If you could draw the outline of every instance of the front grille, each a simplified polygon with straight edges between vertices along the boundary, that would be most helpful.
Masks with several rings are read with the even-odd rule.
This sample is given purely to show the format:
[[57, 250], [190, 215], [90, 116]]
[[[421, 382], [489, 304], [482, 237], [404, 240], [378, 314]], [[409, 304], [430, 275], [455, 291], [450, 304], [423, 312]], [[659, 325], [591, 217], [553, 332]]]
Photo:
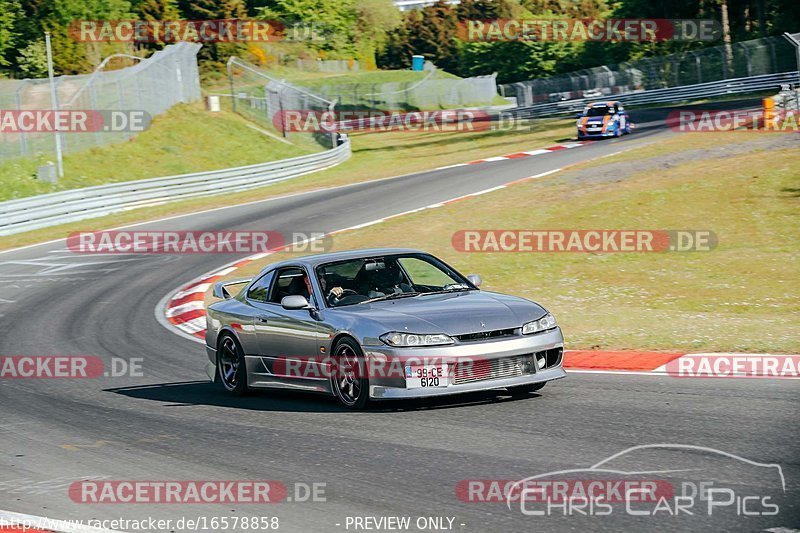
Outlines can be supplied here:
[[477, 358], [460, 360], [456, 362], [453, 377], [453, 384], [461, 384], [516, 377], [536, 373], [537, 364], [540, 370], [548, 369], [561, 364], [563, 353], [562, 347], [549, 350], [526, 354], [494, 359]]
[[460, 384], [515, 377], [528, 373], [526, 363], [527, 356], [520, 355], [510, 357], [494, 359], [482, 359], [462, 360], [457, 362], [454, 375], [454, 384]]
[[459, 335], [455, 337], [461, 342], [471, 342], [510, 336], [514, 336], [516, 333], [516, 329], [513, 328], [509, 329], [503, 329]]

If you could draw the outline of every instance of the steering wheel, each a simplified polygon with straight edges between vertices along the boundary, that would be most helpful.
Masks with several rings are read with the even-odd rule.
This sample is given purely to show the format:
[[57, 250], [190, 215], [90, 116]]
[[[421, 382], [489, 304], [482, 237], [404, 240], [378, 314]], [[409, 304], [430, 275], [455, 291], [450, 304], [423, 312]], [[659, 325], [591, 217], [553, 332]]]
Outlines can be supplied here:
[[355, 290], [349, 289], [343, 289], [341, 296], [337, 297], [340, 299], [349, 294], [354, 295], [358, 295], [358, 294]]
[[349, 298], [351, 299], [355, 297], [356, 299], [360, 298], [358, 297], [366, 299], [366, 297], [358, 293], [357, 291], [349, 289], [343, 289], [342, 293], [338, 298], [332, 294], [328, 294], [328, 300], [329, 305], [336, 306], [344, 304], [356, 303], [354, 302], [345, 301]]
[[327, 298], [329, 302], [336, 302], [340, 301], [347, 296], [354, 295], [358, 295], [357, 291], [350, 289], [343, 289], [341, 295], [337, 297], [331, 292], [329, 292]]

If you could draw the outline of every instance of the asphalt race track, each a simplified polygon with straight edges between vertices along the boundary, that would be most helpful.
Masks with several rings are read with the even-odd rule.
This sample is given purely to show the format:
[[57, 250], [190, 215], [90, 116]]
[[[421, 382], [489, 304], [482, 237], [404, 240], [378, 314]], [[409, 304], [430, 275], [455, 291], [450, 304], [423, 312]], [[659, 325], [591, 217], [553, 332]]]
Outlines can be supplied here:
[[[278, 516], [281, 531], [355, 531], [351, 517], [451, 517], [453, 530], [463, 532], [670, 530], [758, 531], [773, 528], [800, 528], [800, 444], [798, 424], [798, 381], [759, 379], [679, 379], [655, 376], [575, 373], [522, 400], [494, 392], [434, 401], [383, 404], [365, 413], [341, 411], [331, 399], [288, 393], [261, 393], [241, 399], [231, 398], [205, 379], [203, 346], [167, 330], [156, 318], [158, 302], [176, 287], [237, 258], [225, 255], [72, 255], [61, 241], [0, 254], [0, 352], [4, 355], [95, 355], [105, 360], [141, 358], [144, 376], [78, 380], [0, 379], [0, 509], [60, 519], [226, 516]], [[609, 516], [527, 516], [515, 504], [463, 502], [455, 489], [464, 480], [516, 480], [553, 471], [589, 467], [632, 446], [659, 443], [685, 444], [718, 449], [755, 462], [781, 465], [786, 491], [772, 468], [757, 468], [734, 459], [723, 465], [713, 453], [700, 450], [648, 450], [645, 464], [631, 459], [625, 467], [653, 470], [708, 470], [708, 479], [737, 483], [743, 494], [773, 493], [781, 511], [777, 515], [742, 517], [733, 504], [708, 516], [702, 506], [692, 515], [631, 516], [621, 505]], [[334, 231], [619, 151], [633, 142], [662, 135], [665, 110], [632, 112], [639, 127], [637, 134], [540, 156], [453, 168], [281, 198], [145, 224], [139, 229]], [[69, 498], [67, 489], [74, 481], [98, 478], [116, 480], [276, 480], [285, 484], [294, 499], [295, 484], [325, 483], [324, 501], [294, 501], [265, 505], [79, 504]]]

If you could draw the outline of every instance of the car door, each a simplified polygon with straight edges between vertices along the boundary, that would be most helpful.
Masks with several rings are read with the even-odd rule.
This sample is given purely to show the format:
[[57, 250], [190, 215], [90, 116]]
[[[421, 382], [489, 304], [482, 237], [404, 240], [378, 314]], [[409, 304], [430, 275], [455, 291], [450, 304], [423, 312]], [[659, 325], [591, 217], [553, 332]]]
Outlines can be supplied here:
[[308, 380], [327, 379], [319, 362], [321, 358], [319, 352], [320, 341], [328, 338], [327, 330], [318, 313], [307, 309], [293, 310], [284, 309], [280, 302], [286, 295], [297, 294], [308, 295], [310, 301], [314, 301], [313, 295], [304, 290], [298, 290], [299, 286], [306, 287], [304, 279], [308, 274], [302, 266], [290, 266], [281, 268], [275, 272], [266, 301], [253, 302], [252, 305], [261, 311], [255, 316], [255, 329], [259, 350], [269, 371], [276, 375], [283, 376], [281, 380], [286, 385], [294, 384], [299, 385]]
[[267, 324], [262, 320], [270, 312], [263, 307], [268, 303], [270, 290], [275, 274], [274, 270], [264, 274], [248, 287], [245, 297], [245, 301], [250, 309], [252, 320], [249, 334], [242, 341], [245, 353], [258, 356], [263, 355], [260, 346], [258, 338], [260, 328], [262, 328], [262, 324]]

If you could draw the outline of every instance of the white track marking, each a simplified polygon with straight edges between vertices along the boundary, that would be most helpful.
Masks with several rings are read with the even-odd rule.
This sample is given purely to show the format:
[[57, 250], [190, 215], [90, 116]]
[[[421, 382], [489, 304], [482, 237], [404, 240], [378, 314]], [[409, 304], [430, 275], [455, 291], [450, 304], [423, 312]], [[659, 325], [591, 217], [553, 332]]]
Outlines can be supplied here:
[[174, 294], [172, 299], [178, 299], [191, 294], [198, 293], [206, 293], [207, 289], [211, 287], [212, 283], [198, 283], [180, 291]]
[[202, 331], [206, 329], [206, 320], [205, 315], [182, 323], [174, 324], [174, 326], [179, 328], [186, 332], [193, 334]]
[[501, 185], [495, 187], [469, 194], [460, 198], [474, 197], [489, 193], [506, 188], [506, 185]]
[[193, 301], [180, 305], [176, 307], [171, 307], [167, 309], [166, 314], [167, 317], [174, 317], [185, 313], [189, 311], [205, 309], [205, 305], [203, 300], [196, 300], [198, 301]]
[[215, 273], [214, 276], [224, 276], [238, 269], [235, 267], [227, 267]]

